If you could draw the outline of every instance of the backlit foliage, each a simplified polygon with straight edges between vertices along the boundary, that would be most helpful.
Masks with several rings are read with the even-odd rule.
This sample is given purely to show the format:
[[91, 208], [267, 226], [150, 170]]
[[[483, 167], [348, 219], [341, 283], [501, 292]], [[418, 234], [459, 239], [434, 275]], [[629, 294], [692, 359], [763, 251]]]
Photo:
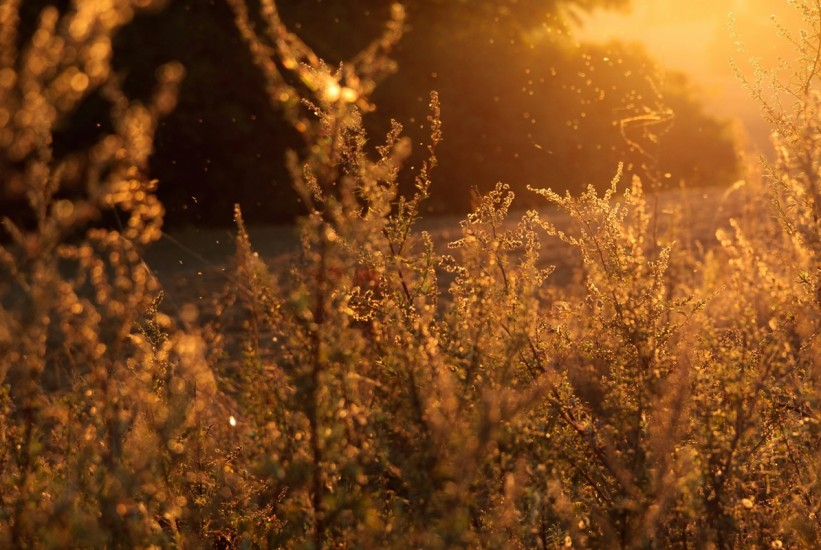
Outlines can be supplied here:
[[[273, 0], [261, 0], [259, 14], [242, 0], [231, 0], [239, 28], [268, 84], [267, 94], [304, 138], [305, 148], [289, 155], [293, 183], [309, 213], [298, 223], [299, 245], [287, 270], [274, 270], [255, 251], [237, 206], [237, 249], [231, 281], [204, 322], [167, 308], [140, 250], [161, 235], [162, 210], [145, 175], [156, 121], [172, 107], [183, 69], [174, 63], [161, 67], [154, 100], [146, 106], [124, 97], [110, 68], [110, 36], [148, 2], [77, 2], [65, 14], [47, 8], [31, 40], [16, 53], [17, 2], [0, 7], [0, 124], [4, 184], [26, 188], [36, 223], [31, 229], [4, 223], [11, 242], [0, 250], [3, 277], [0, 281], [0, 546], [384, 548], [732, 547], [813, 548], [821, 544], [819, 434], [820, 281], [818, 89], [821, 14], [816, 2], [796, 2], [810, 30], [792, 38], [800, 53], [791, 77], [775, 74], [775, 103], [755, 84], [750, 85], [776, 128], [777, 158], [726, 193], [745, 198], [745, 214], [718, 231], [714, 245], [698, 248], [664, 218], [637, 178], [625, 185], [619, 168], [607, 192], [562, 196], [548, 189], [531, 190], [545, 208], [514, 215], [512, 191], [504, 183], [480, 197], [445, 249], [434, 234], [418, 230], [419, 207], [431, 192], [442, 134], [438, 95], [430, 95], [426, 160], [414, 170], [415, 192], [401, 197], [397, 184], [412, 145], [397, 122], [376, 147], [362, 129], [362, 114], [372, 108], [372, 92], [391, 67], [390, 52], [402, 34], [404, 10], [396, 5], [381, 37], [340, 68], [329, 68], [281, 22]], [[50, 147], [54, 126], [92, 92], [111, 101], [114, 132], [83, 153], [54, 160]], [[555, 246], [579, 262], [574, 274], [561, 281], [543, 256]], [[88, 227], [106, 210], [121, 222], [118, 230]]]
[[[3, 415], [0, 419], [0, 501], [0, 543], [3, 547], [136, 545], [171, 540], [180, 534], [175, 522], [195, 509], [181, 463], [187, 452], [182, 444], [196, 431], [199, 414], [214, 397], [215, 386], [201, 359], [203, 344], [196, 334], [165, 334], [168, 318], [155, 310], [159, 287], [140, 258], [140, 247], [159, 238], [163, 210], [153, 193], [156, 185], [145, 176], [157, 119], [173, 108], [183, 68], [173, 62], [159, 69], [155, 96], [148, 105], [132, 101], [122, 94], [110, 65], [112, 34], [150, 1], [76, 2], [67, 13], [45, 8], [30, 39], [18, 50], [18, 0], [0, 5], [0, 163], [4, 186], [24, 188], [35, 225], [21, 228], [4, 219], [5, 243], [0, 250], [0, 377]], [[114, 131], [85, 151], [56, 160], [51, 152], [54, 129], [94, 92], [109, 100]], [[105, 212], [114, 212], [121, 224], [119, 231], [88, 226]]]

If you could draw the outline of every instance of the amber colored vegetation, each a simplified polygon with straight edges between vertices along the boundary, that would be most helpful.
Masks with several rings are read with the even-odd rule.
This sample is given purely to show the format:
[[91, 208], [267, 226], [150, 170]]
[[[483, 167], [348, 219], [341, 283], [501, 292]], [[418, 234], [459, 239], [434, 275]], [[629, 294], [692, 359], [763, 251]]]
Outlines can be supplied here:
[[[23, 187], [38, 224], [31, 231], [3, 223], [11, 242], [0, 249], [0, 547], [519, 548], [817, 548], [821, 543], [821, 344], [821, 135], [819, 131], [821, 20], [818, 1], [796, 1], [807, 30], [782, 33], [797, 49], [791, 72], [759, 70], [759, 79], [748, 84], [775, 128], [776, 159], [750, 171], [745, 184], [748, 215], [717, 234], [716, 247], [698, 248], [681, 235], [687, 221], [662, 229], [639, 180], [573, 196], [534, 191], [573, 220], [572, 230], [560, 231], [537, 211], [509, 220], [512, 193], [503, 185], [477, 201], [449, 255], [438, 254], [429, 235], [415, 230], [420, 204], [430, 194], [441, 131], [437, 95], [431, 95], [429, 159], [415, 170], [416, 193], [398, 197], [397, 180], [411, 148], [398, 123], [374, 151], [360, 124], [376, 85], [392, 66], [388, 55], [402, 35], [404, 11], [397, 4], [382, 36], [347, 65], [331, 69], [281, 23], [272, 0], [251, 13], [243, 0], [231, 0], [239, 28], [267, 82], [267, 94], [305, 139], [305, 155], [291, 154], [292, 182], [310, 211], [298, 224], [302, 242], [290, 272], [275, 272], [254, 251], [237, 210], [237, 249], [232, 280], [207, 316], [168, 308], [140, 250], [161, 235], [163, 209], [145, 175], [157, 120], [172, 109], [184, 69], [173, 63], [159, 69], [154, 100], [145, 105], [126, 98], [110, 68], [111, 35], [151, 0], [81, 1], [65, 14], [46, 8], [30, 41], [18, 51], [17, 18], [20, 0], [0, 3], [0, 140], [2, 184]], [[111, 99], [113, 131], [88, 150], [54, 162], [50, 148], [53, 129], [93, 89]], [[581, 260], [572, 283], [555, 285], [540, 259], [542, 246], [564, 246]], [[93, 226], [104, 212], [116, 212], [117, 230]]]

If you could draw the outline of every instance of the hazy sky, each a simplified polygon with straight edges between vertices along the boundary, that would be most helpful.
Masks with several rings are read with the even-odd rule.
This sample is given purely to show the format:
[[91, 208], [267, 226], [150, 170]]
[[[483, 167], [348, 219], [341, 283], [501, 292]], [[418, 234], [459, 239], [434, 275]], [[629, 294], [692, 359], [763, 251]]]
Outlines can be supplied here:
[[[615, 39], [641, 43], [649, 53], [667, 67], [688, 73], [701, 90], [709, 110], [717, 115], [740, 119], [748, 131], [754, 134], [753, 141], [760, 141], [765, 130], [760, 121], [758, 106], [750, 100], [746, 91], [742, 89], [730, 67], [729, 58], [733, 57], [741, 68], [749, 69], [748, 59], [752, 56], [761, 57], [766, 65], [772, 65], [779, 55], [789, 59], [793, 48], [784, 40], [776, 36], [777, 30], [771, 19], [773, 15], [788, 28], [796, 29], [801, 16], [784, 0], [632, 0], [633, 7], [623, 14], [599, 11], [585, 18], [578, 35], [584, 41], [606, 42]], [[730, 13], [735, 21], [738, 38], [732, 38], [730, 30]], [[745, 51], [739, 52], [736, 40], [743, 42]]]

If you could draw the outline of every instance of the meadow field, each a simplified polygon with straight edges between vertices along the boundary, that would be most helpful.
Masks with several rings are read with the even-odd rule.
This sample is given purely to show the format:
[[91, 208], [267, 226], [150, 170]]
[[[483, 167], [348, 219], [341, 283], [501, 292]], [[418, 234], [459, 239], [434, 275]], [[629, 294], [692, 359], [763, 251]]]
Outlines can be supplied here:
[[[190, 226], [165, 232], [159, 240], [147, 247], [142, 256], [164, 290], [165, 298], [187, 303], [208, 302], [230, 281], [236, 249], [234, 228], [214, 228]], [[730, 219], [744, 219], [756, 214], [744, 206], [749, 205], [752, 191], [744, 187], [731, 188], [723, 187], [662, 189], [650, 197], [652, 208], [658, 217], [662, 232], [670, 232], [680, 209], [688, 223], [677, 237], [679, 242], [705, 251], [720, 245], [715, 235], [717, 230], [730, 227]], [[295, 225], [255, 225], [247, 230], [254, 249], [274, 272], [284, 273], [299, 256], [299, 233]], [[570, 285], [580, 259], [572, 247], [556, 240], [552, 242], [546, 241], [539, 262], [541, 268], [554, 267], [555, 271], [550, 280], [551, 285]], [[429, 232], [437, 254], [448, 254], [448, 244], [459, 239], [461, 218], [452, 215], [418, 219], [417, 230]], [[572, 225], [571, 216], [556, 208], [548, 206], [540, 210], [540, 215], [562, 230], [568, 231]], [[511, 230], [525, 211], [514, 211], [504, 226]], [[449, 280], [440, 282], [440, 292], [447, 294]]]
[[[438, 190], [437, 168], [448, 136], [436, 90], [427, 98], [426, 142], [411, 142], [399, 121], [386, 122], [386, 136], [369, 134], [363, 123], [408, 24], [405, 7], [393, 3], [377, 39], [339, 67], [330, 66], [284, 22], [274, 0], [228, 0], [239, 34], [265, 83], [258, 91], [278, 109], [302, 144], [286, 152], [291, 183], [305, 210], [292, 225], [247, 225], [240, 205], [233, 206], [234, 227], [162, 226], [165, 209], [149, 171], [156, 131], [175, 108], [188, 69], [174, 60], [157, 67], [153, 94], [145, 101], [129, 97], [112, 65], [112, 37], [141, 11], [166, 4], [150, 0], [73, 1], [66, 9], [46, 7], [31, 33], [18, 34], [22, 1], [0, 3], [0, 180], [6, 189], [22, 190], [29, 216], [4, 217], [0, 256], [0, 548], [818, 548], [821, 544], [821, 293], [821, 2], [790, 0], [805, 28], [773, 27], [773, 39], [791, 41], [795, 55], [774, 69], [754, 65], [755, 79], [742, 81], [773, 128], [773, 155], [740, 159], [744, 177], [732, 184], [691, 186], [660, 169], [652, 148], [676, 113], [652, 109], [628, 122], [647, 129], [632, 151], [644, 160], [641, 177], [622, 164], [612, 166], [612, 178], [577, 192], [556, 192], [558, 182], [474, 192], [466, 215], [426, 217], [424, 205]], [[110, 104], [110, 126], [86, 149], [55, 155], [54, 134], [92, 92]]]

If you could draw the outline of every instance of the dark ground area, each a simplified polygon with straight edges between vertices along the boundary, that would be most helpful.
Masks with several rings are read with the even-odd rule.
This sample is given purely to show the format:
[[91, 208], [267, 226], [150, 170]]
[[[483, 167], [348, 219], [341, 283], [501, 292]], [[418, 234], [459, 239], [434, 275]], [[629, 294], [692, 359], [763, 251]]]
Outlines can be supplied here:
[[[164, 287], [166, 306], [174, 310], [186, 303], [194, 303], [206, 307], [231, 279], [231, 264], [235, 249], [235, 229], [190, 228], [168, 232], [144, 254], [146, 262]], [[720, 227], [726, 227], [729, 219], [743, 217], [745, 212], [745, 194], [743, 189], [732, 192], [725, 188], [714, 187], [682, 191], [672, 190], [660, 192], [657, 202], [648, 192], [648, 204], [659, 212], [659, 235], [668, 234], [675, 205], [681, 205], [685, 226], [677, 228], [678, 247], [697, 244], [707, 250], [717, 245], [715, 231]], [[288, 268], [298, 245], [295, 225], [259, 226], [249, 228], [250, 239], [255, 250], [271, 265], [275, 272], [282, 272]], [[548, 279], [548, 283], [562, 285], [570, 281], [579, 258], [557, 239], [546, 236], [542, 243], [543, 264], [556, 266], [556, 272]], [[461, 237], [459, 224], [460, 218], [456, 216], [445, 216], [421, 221], [418, 229], [431, 232], [438, 253], [448, 253], [447, 244]], [[561, 229], [569, 229], [569, 217], [553, 208], [543, 210], [542, 216]], [[513, 212], [509, 217], [510, 225], [517, 223], [522, 212]], [[441, 283], [446, 287], [447, 281], [443, 279]]]

